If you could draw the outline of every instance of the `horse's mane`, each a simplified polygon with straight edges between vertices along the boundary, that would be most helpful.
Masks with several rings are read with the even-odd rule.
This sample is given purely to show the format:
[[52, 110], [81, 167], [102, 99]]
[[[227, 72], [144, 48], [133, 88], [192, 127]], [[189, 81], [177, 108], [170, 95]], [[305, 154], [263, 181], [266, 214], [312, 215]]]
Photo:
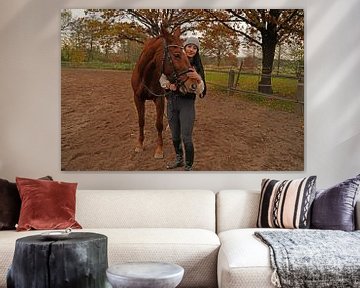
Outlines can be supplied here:
[[155, 58], [155, 54], [159, 52], [158, 46], [159, 46], [158, 42], [160, 42], [158, 40], [164, 36], [161, 36], [161, 35], [154, 38], [149, 39], [145, 42], [144, 47], [138, 61], [139, 61], [138, 66], [138, 70], [140, 78], [141, 79], [142, 79], [154, 68], [156, 59]]

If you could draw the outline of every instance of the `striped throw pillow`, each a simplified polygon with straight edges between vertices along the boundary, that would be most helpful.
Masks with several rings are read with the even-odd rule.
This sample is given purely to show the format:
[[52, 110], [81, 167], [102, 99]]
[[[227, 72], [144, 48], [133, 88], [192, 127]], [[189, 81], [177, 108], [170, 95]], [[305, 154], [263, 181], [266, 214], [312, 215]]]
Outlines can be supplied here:
[[311, 176], [302, 179], [286, 180], [282, 181], [267, 179], [263, 179], [261, 186], [261, 195], [259, 207], [259, 211], [257, 221], [257, 227], [270, 228], [309, 228], [310, 222], [310, 207], [315, 195], [316, 176]]

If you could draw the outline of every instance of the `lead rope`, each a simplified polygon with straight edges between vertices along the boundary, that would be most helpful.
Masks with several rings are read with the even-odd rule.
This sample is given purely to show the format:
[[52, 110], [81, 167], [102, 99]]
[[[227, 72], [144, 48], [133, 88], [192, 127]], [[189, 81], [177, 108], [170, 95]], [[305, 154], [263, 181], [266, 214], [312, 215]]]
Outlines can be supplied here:
[[171, 91], [163, 93], [164, 94], [157, 94], [151, 91], [150, 88], [149, 88], [144, 84], [143, 84], [147, 91], [152, 95], [156, 97], [164, 97], [170, 94], [171, 92]]

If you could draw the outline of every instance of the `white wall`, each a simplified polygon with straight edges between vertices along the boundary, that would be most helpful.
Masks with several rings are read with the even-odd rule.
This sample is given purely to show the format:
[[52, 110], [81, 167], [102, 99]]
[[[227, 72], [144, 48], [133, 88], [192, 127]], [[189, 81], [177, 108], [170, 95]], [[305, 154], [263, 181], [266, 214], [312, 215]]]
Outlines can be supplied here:
[[[356, 0], [276, 1], [261, 0], [195, 1], [191, 0], [169, 1], [165, 3], [161, 0], [146, 1], [134, 0], [129, 1], [71, 0], [58, 1], [38, 0], [2, 1], [0, 12], [0, 178], [14, 180], [15, 176], [36, 177], [44, 175], [51, 175], [56, 179], [66, 181], [77, 181], [81, 189], [150, 188], [207, 188], [215, 191], [228, 188], [241, 188], [258, 189], [262, 177], [274, 177], [284, 179], [314, 174], [318, 176], [318, 187], [327, 187], [342, 179], [356, 175], [360, 172], [360, 1]], [[65, 8], [165, 8], [171, 8], [305, 8], [306, 67], [305, 74], [305, 169], [304, 173], [232, 172], [194, 172], [190, 173], [176, 172], [105, 172], [101, 173], [87, 172], [60, 172], [60, 37], [59, 33], [60, 9]]]

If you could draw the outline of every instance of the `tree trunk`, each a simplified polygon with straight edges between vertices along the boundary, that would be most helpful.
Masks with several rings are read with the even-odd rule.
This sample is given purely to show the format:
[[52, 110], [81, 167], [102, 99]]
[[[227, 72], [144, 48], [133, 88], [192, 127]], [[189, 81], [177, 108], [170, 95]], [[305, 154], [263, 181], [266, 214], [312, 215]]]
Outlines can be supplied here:
[[272, 35], [272, 36], [267, 35], [264, 37], [263, 35], [262, 53], [263, 57], [262, 58], [262, 70], [261, 79], [258, 86], [258, 91], [262, 93], [271, 94], [273, 94], [271, 77], [273, 68], [273, 63], [275, 54], [276, 42], [276, 35]]
[[44, 240], [42, 236], [38, 235], [20, 238], [16, 242], [15, 251], [12, 265], [7, 277], [7, 288], [19, 288], [23, 287], [34, 288], [95, 288], [104, 287], [106, 282], [106, 270], [108, 265], [107, 258], [107, 237], [103, 235], [94, 233], [81, 232], [79, 233], [71, 233], [67, 239], [54, 241], [55, 240]]
[[262, 37], [262, 56], [263, 54], [262, 63], [262, 72], [261, 79], [258, 86], [258, 91], [264, 93], [268, 94], [272, 94], [273, 92], [272, 88], [271, 77], [273, 69], [273, 64], [275, 53], [276, 45], [278, 40], [277, 37], [277, 25], [275, 20], [277, 20], [282, 10], [276, 9], [271, 9], [269, 14], [273, 17], [274, 21], [267, 22], [264, 28], [260, 30]]

